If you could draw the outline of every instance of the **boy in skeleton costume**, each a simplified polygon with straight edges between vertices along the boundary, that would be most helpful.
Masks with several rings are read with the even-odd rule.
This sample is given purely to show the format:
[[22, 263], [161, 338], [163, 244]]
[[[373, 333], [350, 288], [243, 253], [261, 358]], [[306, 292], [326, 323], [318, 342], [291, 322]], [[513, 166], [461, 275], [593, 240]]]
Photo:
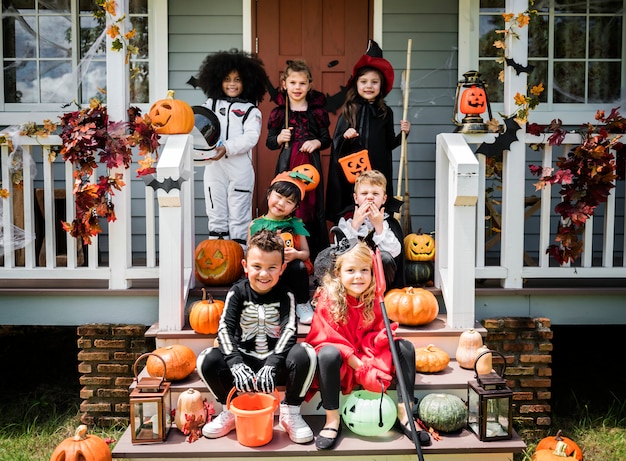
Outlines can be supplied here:
[[[300, 406], [313, 379], [316, 365], [315, 351], [306, 343], [297, 343], [297, 321], [294, 296], [279, 280], [285, 267], [282, 238], [272, 231], [262, 230], [250, 237], [246, 257], [242, 262], [247, 277], [233, 284], [227, 295], [217, 334], [220, 346], [204, 349], [197, 358], [198, 373], [218, 402], [224, 405], [230, 390], [234, 387], [240, 392], [257, 392], [272, 393], [279, 382], [286, 384], [285, 398], [280, 405], [280, 423], [294, 443], [307, 443], [313, 439], [313, 433], [300, 414]], [[203, 435], [211, 439], [225, 436], [235, 428], [235, 416], [225, 408], [218, 416], [203, 427]]]

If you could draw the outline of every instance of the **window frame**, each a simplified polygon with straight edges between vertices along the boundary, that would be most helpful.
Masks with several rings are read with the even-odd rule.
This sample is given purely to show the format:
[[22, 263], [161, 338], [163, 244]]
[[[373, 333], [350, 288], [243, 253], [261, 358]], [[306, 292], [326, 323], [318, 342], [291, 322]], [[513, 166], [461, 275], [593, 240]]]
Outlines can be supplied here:
[[[479, 63], [479, 52], [480, 0], [459, 0], [459, 26], [458, 49], [458, 80], [462, 79], [465, 72], [472, 69], [478, 69]], [[608, 114], [612, 109], [621, 105], [619, 101], [611, 104], [583, 103], [579, 104], [573, 103], [550, 103], [544, 102], [540, 104], [529, 114], [529, 123], [549, 124], [555, 118], [561, 119], [564, 125], [577, 125], [594, 121], [597, 110], [603, 110]], [[620, 101], [626, 100], [626, 13], [622, 22], [621, 93]], [[504, 112], [504, 103], [491, 103], [492, 111], [495, 114]], [[514, 41], [522, 46], [528, 46], [527, 38]], [[550, 55], [547, 60], [554, 62]], [[626, 8], [626, 0], [623, 1]], [[547, 76], [551, 80], [553, 76]], [[546, 81], [545, 86], [550, 83]]]
[[[148, 25], [149, 101], [154, 101], [159, 92], [165, 94], [168, 84], [166, 78], [156, 76], [167, 76], [167, 36], [168, 32], [167, 19], [167, 0], [148, 0]], [[0, 94], [0, 126], [20, 125], [27, 122], [34, 122], [41, 125], [47, 119], [57, 122], [64, 111], [60, 104], [54, 103], [4, 103], [4, 74], [0, 71], [0, 83], [2, 90]], [[78, 7], [78, 0], [72, 0], [71, 4], [72, 28], [72, 55], [70, 59], [75, 69], [79, 61], [78, 56], [79, 39], [78, 32], [80, 17], [77, 11]], [[150, 102], [138, 104], [132, 103], [144, 112], [149, 111]], [[4, 49], [3, 36], [0, 32], [0, 54]], [[105, 63], [110, 53], [119, 53], [107, 47]], [[110, 67], [106, 66], [108, 72]]]

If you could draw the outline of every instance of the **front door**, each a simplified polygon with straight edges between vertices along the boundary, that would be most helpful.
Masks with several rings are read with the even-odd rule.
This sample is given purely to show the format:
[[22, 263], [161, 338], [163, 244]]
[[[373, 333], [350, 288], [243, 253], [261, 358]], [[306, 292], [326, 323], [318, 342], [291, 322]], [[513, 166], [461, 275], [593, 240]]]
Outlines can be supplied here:
[[[345, 86], [354, 65], [365, 52], [372, 29], [371, 24], [372, 0], [257, 0], [253, 2], [253, 35], [255, 42], [251, 48], [257, 52], [274, 87], [279, 87], [281, 71], [285, 68], [287, 60], [304, 59], [313, 73], [313, 87], [327, 95], [336, 95]], [[253, 215], [261, 215], [267, 211], [266, 191], [274, 175], [279, 151], [269, 151], [265, 146], [267, 134], [267, 120], [271, 111], [276, 105], [266, 96], [260, 107], [263, 115], [264, 127], [253, 157], [256, 174], [256, 188], [253, 203]], [[320, 173], [326, 176], [330, 149], [322, 152], [324, 171]], [[339, 109], [335, 114], [330, 111], [332, 136]]]

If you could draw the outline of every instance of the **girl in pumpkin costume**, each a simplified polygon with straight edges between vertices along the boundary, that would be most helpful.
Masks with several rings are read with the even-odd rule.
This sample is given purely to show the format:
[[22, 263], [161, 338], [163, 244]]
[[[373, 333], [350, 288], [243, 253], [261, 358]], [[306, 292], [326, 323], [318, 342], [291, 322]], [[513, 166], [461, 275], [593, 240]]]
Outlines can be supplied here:
[[[312, 76], [310, 69], [303, 61], [296, 60], [289, 63], [283, 73], [281, 81], [282, 90], [276, 96], [277, 107], [272, 110], [268, 122], [268, 133], [266, 145], [271, 151], [281, 149], [276, 168], [276, 174], [292, 170], [299, 165], [312, 164], [321, 174], [322, 170], [320, 151], [330, 147], [331, 141], [329, 130], [330, 120], [325, 105], [325, 97], [322, 93], [311, 88]], [[325, 220], [324, 203], [324, 190], [322, 180], [314, 191], [307, 193], [296, 211], [296, 216], [302, 219], [311, 234], [309, 241], [312, 258], [329, 245], [328, 233]]]
[[[387, 389], [395, 372], [388, 338], [380, 305], [376, 297], [376, 281], [373, 275], [373, 256], [369, 247], [363, 242], [342, 238], [335, 249], [333, 269], [324, 276], [323, 284], [317, 291], [314, 300], [317, 304], [310, 329], [305, 341], [316, 349], [318, 362], [317, 377], [308, 394], [319, 388], [323, 407], [326, 411], [326, 421], [316, 440], [316, 447], [321, 450], [333, 448], [342, 429], [339, 409], [340, 393], [349, 394], [357, 384], [370, 391], [380, 393], [382, 388]], [[407, 340], [396, 338], [394, 343], [401, 361], [404, 380], [413, 389], [415, 378], [415, 352], [413, 344]], [[403, 399], [408, 397], [413, 403], [413, 395], [405, 396], [398, 389], [398, 427], [410, 437], [410, 429]]]
[[266, 74], [261, 61], [246, 52], [235, 50], [219, 52], [206, 57], [200, 69], [197, 83], [208, 98], [203, 106], [214, 112], [220, 123], [220, 141], [215, 149], [216, 154], [206, 161], [204, 173], [204, 186], [205, 202], [208, 221], [209, 238], [230, 238], [245, 246], [248, 226], [252, 218], [252, 201], [255, 178], [251, 150], [258, 142], [262, 125], [262, 114], [256, 106], [263, 98], [266, 91]]
[[[348, 88], [342, 113], [336, 124], [333, 140], [327, 182], [326, 218], [336, 224], [347, 208], [353, 205], [352, 197], [354, 181], [350, 179], [350, 172], [346, 176], [339, 162], [339, 158], [367, 149], [371, 169], [381, 171], [387, 179], [387, 198], [392, 201], [394, 194], [392, 184], [393, 175], [392, 162], [392, 151], [401, 144], [401, 134], [395, 135], [393, 111], [385, 103], [384, 98], [392, 90], [394, 79], [394, 70], [391, 64], [382, 57], [382, 51], [375, 41], [371, 41], [367, 51], [354, 66], [352, 75], [347, 84]], [[406, 120], [400, 120], [400, 129], [408, 134], [410, 130], [410, 123]], [[385, 207], [390, 214], [396, 211], [389, 206]]]
[[313, 314], [313, 310], [309, 302], [309, 277], [313, 272], [313, 266], [310, 259], [310, 252], [307, 238], [309, 234], [302, 220], [293, 214], [305, 196], [305, 188], [310, 179], [299, 172], [281, 172], [273, 179], [267, 192], [268, 208], [267, 213], [251, 222], [248, 235], [252, 236], [264, 228], [279, 233], [285, 242], [284, 254], [287, 265], [281, 278], [294, 293], [296, 300], [296, 312], [302, 324], [310, 324]]

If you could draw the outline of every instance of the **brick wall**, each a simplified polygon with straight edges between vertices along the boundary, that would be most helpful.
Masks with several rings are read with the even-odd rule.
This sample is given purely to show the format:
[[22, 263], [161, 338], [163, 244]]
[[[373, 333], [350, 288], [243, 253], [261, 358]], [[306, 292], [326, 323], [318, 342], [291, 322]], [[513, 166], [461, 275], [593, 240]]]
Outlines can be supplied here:
[[[546, 318], [494, 318], [482, 320], [482, 324], [487, 330], [487, 335], [484, 342], [490, 349], [498, 351], [505, 356], [507, 368], [505, 374], [507, 384], [513, 391], [513, 413], [515, 422], [525, 428], [535, 429], [539, 432], [551, 424], [551, 391], [552, 333], [550, 320]], [[494, 359], [494, 365], [498, 363], [496, 355]]]
[[138, 357], [145, 352], [154, 350], [153, 340], [146, 339], [144, 335], [147, 327], [143, 325], [90, 324], [79, 326], [77, 330], [79, 351], [78, 356], [81, 389], [80, 394], [82, 401], [80, 408], [82, 423], [104, 427], [120, 423], [127, 424], [129, 417], [129, 387], [134, 378], [133, 365]]

